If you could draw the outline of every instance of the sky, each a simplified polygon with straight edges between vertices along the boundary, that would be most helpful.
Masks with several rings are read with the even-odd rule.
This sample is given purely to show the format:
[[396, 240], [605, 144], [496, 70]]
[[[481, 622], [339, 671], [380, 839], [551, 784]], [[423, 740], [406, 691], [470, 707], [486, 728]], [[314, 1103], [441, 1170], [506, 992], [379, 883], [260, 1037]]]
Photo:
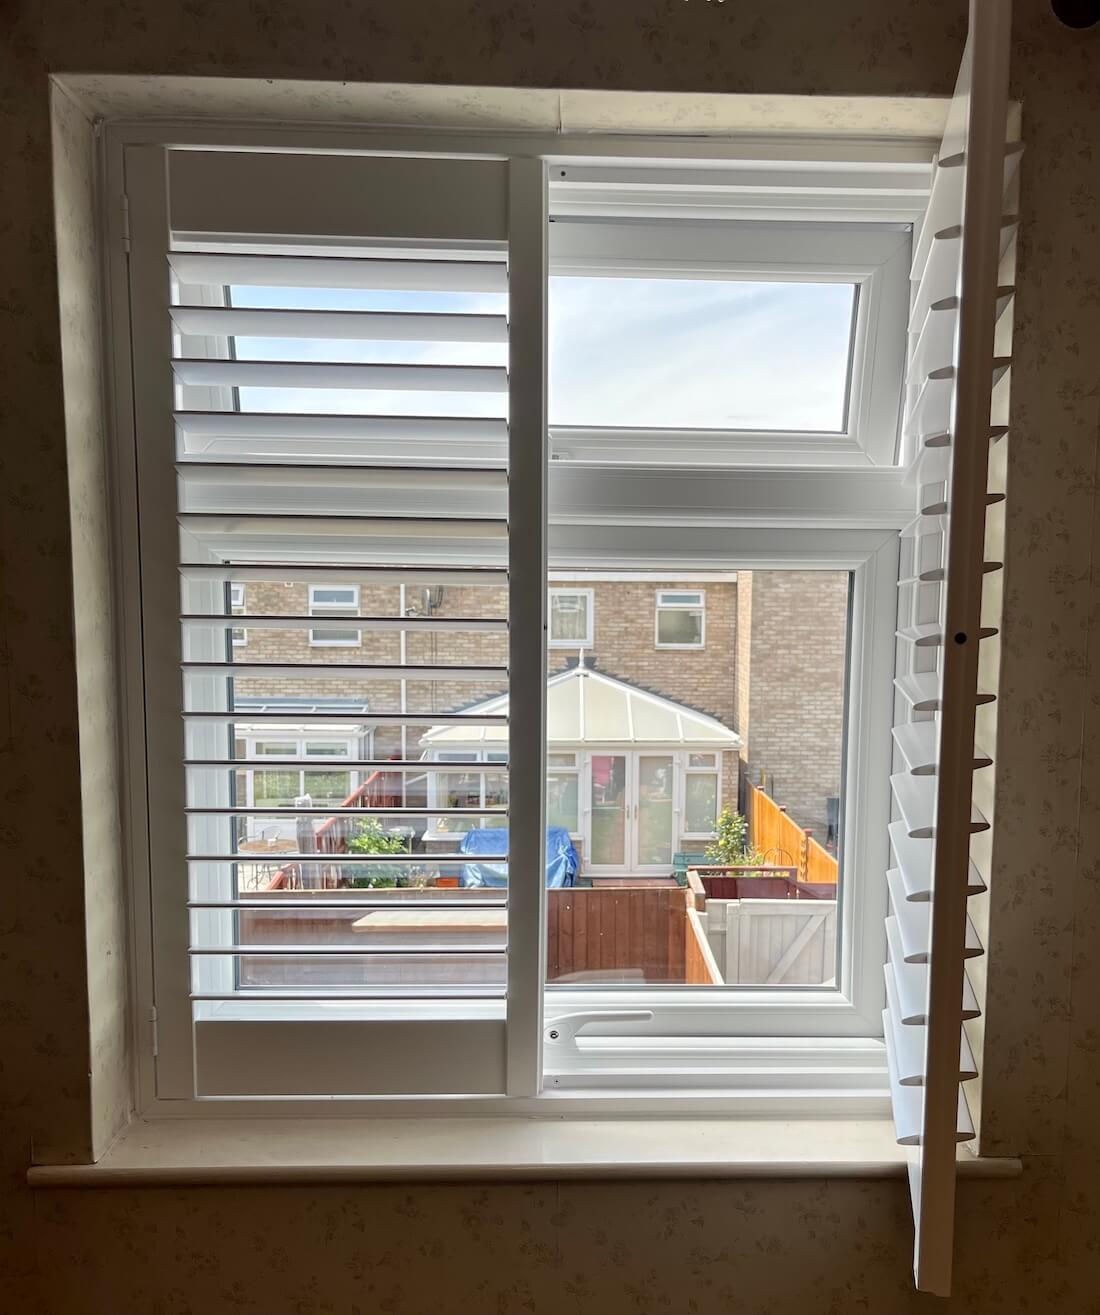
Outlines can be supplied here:
[[[549, 281], [550, 417], [551, 425], [842, 431], [854, 291], [853, 284], [655, 278], [555, 276]], [[265, 411], [503, 416], [507, 402], [504, 394], [241, 388], [241, 409]], [[236, 338], [239, 359], [502, 365], [507, 358], [504, 345]], [[372, 292], [362, 290], [234, 287], [234, 305], [293, 308], [500, 313], [507, 308], [504, 294]]]

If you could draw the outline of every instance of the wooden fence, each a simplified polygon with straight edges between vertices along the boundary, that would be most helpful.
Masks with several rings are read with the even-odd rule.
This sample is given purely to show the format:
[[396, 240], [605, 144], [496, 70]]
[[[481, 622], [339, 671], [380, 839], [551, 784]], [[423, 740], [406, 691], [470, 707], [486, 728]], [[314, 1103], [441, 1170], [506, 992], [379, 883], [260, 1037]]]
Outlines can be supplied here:
[[783, 806], [779, 805], [762, 790], [749, 784], [747, 803], [750, 842], [769, 864], [793, 866], [796, 870], [797, 881], [805, 883], [836, 884], [838, 879], [838, 862], [813, 836], [811, 831], [803, 830], [787, 814]]
[[624, 980], [678, 982], [685, 981], [688, 892], [680, 887], [648, 888], [626, 887], [619, 889], [569, 888], [547, 891], [548, 915], [547, 981], [576, 980], [591, 982], [603, 975], [611, 982]]

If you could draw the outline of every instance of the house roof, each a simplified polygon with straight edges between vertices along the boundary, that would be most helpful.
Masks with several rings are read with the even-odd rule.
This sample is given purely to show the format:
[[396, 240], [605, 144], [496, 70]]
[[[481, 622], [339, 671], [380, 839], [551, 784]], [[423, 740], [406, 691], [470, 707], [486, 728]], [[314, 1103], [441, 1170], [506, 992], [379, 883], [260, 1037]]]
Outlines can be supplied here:
[[[590, 667], [577, 666], [551, 677], [547, 683], [547, 743], [552, 749], [593, 745], [638, 745], [711, 750], [740, 749], [741, 737], [714, 717]], [[507, 741], [507, 726], [468, 727], [451, 725], [433, 728], [421, 736], [420, 745], [427, 749], [476, 744], [499, 744]], [[470, 714], [507, 714], [510, 698], [506, 693], [464, 710]]]

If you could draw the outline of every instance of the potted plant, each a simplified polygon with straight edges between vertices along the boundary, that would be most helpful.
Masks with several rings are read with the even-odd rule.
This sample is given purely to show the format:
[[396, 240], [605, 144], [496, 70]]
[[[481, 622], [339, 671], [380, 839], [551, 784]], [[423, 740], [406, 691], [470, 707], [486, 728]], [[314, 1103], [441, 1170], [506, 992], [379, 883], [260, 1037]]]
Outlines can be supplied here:
[[[716, 866], [742, 868], [748, 865], [765, 863], [764, 856], [749, 844], [747, 819], [729, 806], [723, 808], [718, 818], [714, 841], [704, 850], [705, 858]], [[702, 880], [708, 896], [719, 898], [783, 898], [788, 892], [786, 879], [777, 878], [760, 871], [742, 871], [738, 873], [703, 875]]]

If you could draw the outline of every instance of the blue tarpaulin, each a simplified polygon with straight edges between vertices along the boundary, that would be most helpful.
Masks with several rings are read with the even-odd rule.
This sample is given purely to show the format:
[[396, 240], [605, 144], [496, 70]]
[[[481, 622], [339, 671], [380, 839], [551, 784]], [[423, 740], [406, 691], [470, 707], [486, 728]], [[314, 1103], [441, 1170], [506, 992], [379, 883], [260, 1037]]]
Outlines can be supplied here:
[[[547, 831], [547, 888], [558, 888], [572, 886], [579, 867], [579, 858], [567, 831], [561, 827], [549, 827]], [[471, 830], [465, 834], [459, 846], [459, 852], [471, 855], [500, 855], [508, 853], [508, 828], [485, 828]], [[505, 864], [471, 862], [463, 865], [461, 883], [462, 887], [503, 887], [507, 885], [507, 870]]]

